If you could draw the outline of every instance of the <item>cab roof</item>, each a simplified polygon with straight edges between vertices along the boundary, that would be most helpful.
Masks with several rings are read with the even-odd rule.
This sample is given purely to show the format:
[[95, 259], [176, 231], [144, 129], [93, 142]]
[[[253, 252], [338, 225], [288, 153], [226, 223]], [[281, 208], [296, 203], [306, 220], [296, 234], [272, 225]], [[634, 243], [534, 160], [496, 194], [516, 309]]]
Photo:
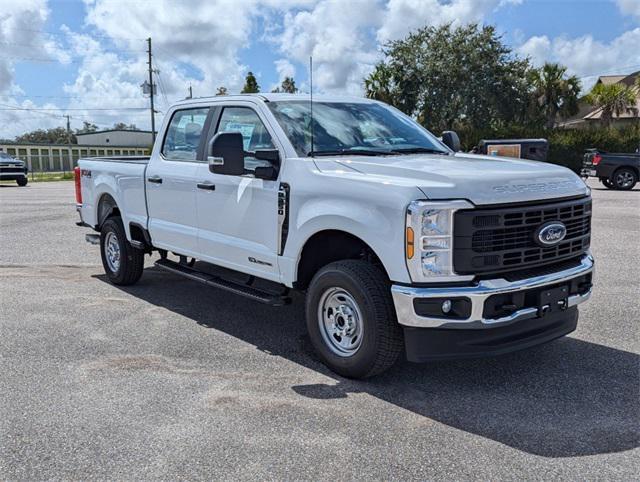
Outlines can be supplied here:
[[[229, 101], [255, 99], [265, 102], [286, 101], [309, 101], [310, 97], [309, 93], [299, 93], [295, 94], [283, 93], [257, 93], [253, 94], [242, 94], [218, 96], [197, 97], [189, 99], [185, 99], [176, 103], [176, 105], [181, 105], [205, 101]], [[313, 99], [314, 102], [338, 102], [361, 103], [375, 103], [375, 100], [355, 96], [314, 94]]]

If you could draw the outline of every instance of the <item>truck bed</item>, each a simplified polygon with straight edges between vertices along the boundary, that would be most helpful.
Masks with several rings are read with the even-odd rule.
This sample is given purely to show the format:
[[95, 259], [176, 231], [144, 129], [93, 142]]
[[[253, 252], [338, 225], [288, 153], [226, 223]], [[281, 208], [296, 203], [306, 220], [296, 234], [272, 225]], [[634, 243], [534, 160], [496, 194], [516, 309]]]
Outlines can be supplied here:
[[92, 226], [100, 225], [106, 210], [101, 208], [101, 202], [109, 201], [108, 197], [112, 197], [113, 204], [119, 207], [125, 229], [129, 235], [130, 222], [145, 228], [147, 224], [147, 210], [145, 188], [145, 175], [150, 156], [115, 156], [113, 157], [102, 157], [82, 158], [77, 162], [81, 172], [82, 212], [82, 218], [88, 224]]

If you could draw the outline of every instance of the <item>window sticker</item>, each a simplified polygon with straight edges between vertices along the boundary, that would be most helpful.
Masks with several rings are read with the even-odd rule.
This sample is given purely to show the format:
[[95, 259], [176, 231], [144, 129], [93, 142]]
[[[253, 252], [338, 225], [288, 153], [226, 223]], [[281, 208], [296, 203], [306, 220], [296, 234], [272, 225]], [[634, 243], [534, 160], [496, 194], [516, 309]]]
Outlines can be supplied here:
[[225, 127], [225, 132], [238, 132], [242, 133], [244, 150], [249, 150], [249, 147], [253, 133], [255, 129], [255, 124], [251, 124], [238, 122], [228, 122]]

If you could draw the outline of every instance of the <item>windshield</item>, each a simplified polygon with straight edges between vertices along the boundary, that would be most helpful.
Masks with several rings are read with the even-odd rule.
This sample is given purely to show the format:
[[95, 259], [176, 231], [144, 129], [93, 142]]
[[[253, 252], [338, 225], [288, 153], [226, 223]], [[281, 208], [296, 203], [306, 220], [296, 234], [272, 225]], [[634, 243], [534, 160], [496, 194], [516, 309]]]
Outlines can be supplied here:
[[313, 102], [313, 117], [314, 137], [313, 150], [311, 144], [311, 115], [310, 102], [304, 100], [276, 101], [267, 103], [300, 157], [312, 156], [349, 154], [360, 155], [384, 155], [422, 152], [448, 154], [448, 150], [433, 136], [411, 119], [398, 111], [377, 103]]
[[5, 153], [1, 152], [0, 153], [0, 159], [11, 159], [13, 158], [9, 155]]

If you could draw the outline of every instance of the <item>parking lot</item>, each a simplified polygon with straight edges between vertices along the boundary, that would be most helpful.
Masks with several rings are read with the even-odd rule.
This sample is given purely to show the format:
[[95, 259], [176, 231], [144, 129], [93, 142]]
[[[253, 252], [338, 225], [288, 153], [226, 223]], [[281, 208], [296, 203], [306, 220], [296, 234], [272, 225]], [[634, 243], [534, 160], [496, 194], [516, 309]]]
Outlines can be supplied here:
[[640, 473], [639, 453], [640, 339], [638, 301], [640, 297], [640, 192], [609, 191], [592, 181], [594, 203], [593, 250], [598, 265], [593, 298], [583, 306], [577, 332], [550, 344], [499, 358], [418, 365], [402, 362], [383, 375], [365, 382], [343, 379], [329, 372], [313, 355], [304, 329], [302, 297], [286, 308], [271, 308], [153, 269], [151, 259], [140, 283], [125, 289], [110, 285], [103, 275], [98, 247], [84, 243], [85, 228], [76, 227], [72, 182], [54, 182], [19, 187], [0, 186], [0, 479], [396, 479], [633, 479]]

